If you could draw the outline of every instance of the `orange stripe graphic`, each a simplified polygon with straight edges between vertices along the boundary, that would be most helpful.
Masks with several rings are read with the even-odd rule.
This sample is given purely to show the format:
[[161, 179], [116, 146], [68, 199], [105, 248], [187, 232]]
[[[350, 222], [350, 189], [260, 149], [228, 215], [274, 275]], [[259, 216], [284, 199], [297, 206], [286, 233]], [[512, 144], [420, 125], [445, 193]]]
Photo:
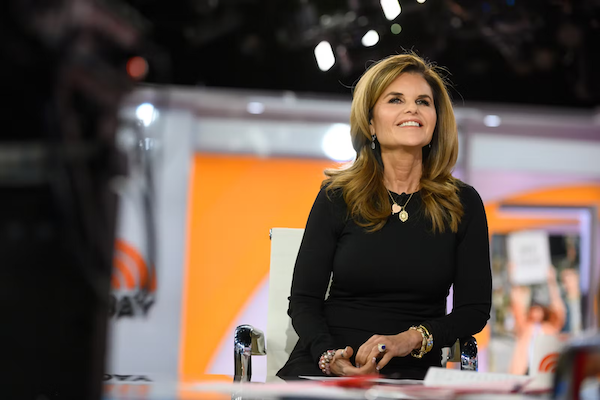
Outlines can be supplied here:
[[140, 254], [135, 248], [124, 241], [119, 239], [115, 243], [115, 248], [118, 252], [122, 252], [122, 253], [130, 258], [133, 264], [138, 270], [139, 281], [140, 287], [146, 287], [148, 282], [148, 269], [144, 259]]
[[152, 274], [150, 285], [150, 290], [151, 292], [155, 292], [157, 287], [156, 275], [156, 271], [157, 270], [153, 269]]
[[[130, 289], [149, 287], [150, 292], [155, 292], [157, 287], [155, 270], [153, 268], [150, 272], [144, 259], [137, 249], [122, 239], [115, 240], [115, 253], [113, 261], [114, 270], [120, 272], [124, 278], [126, 288]], [[122, 285], [116, 272], [111, 279], [113, 289], [120, 289]]]
[[113, 260], [113, 264], [114, 268], [118, 270], [121, 274], [123, 277], [125, 281], [126, 288], [130, 289], [134, 289], [135, 287], [135, 279], [133, 275], [124, 263], [119, 259], [115, 257]]

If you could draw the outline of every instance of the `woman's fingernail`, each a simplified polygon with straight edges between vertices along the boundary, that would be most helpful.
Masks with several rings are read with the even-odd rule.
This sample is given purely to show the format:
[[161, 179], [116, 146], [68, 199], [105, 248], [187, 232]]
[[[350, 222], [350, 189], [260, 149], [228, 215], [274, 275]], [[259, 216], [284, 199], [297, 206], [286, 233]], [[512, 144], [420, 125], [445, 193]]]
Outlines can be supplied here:
[[380, 367], [378, 366], [376, 366], [376, 370], [379, 371], [380, 369]]
[[359, 368], [362, 366], [360, 364], [356, 364], [356, 367]]
[[377, 361], [376, 357], [373, 357], [372, 359], [372, 363], [376, 363]]

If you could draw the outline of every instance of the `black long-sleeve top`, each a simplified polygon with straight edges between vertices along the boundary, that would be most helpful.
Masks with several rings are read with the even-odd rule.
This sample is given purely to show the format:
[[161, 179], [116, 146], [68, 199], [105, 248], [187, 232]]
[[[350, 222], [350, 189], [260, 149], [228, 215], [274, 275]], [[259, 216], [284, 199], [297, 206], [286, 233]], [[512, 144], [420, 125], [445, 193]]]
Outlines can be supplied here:
[[[410, 326], [424, 324], [434, 336], [434, 349], [421, 359], [410, 357], [396, 357], [380, 372], [384, 373], [405, 368], [426, 368], [432, 365], [440, 365], [440, 348], [452, 345], [457, 338], [472, 335], [482, 330], [489, 318], [491, 303], [491, 279], [488, 232], [484, 206], [478, 193], [471, 186], [461, 184], [459, 195], [464, 208], [464, 215], [455, 234], [448, 227], [444, 233], [433, 233], [430, 222], [424, 216], [420, 194], [416, 191], [406, 208], [410, 218], [405, 222], [400, 221], [397, 214], [391, 215], [381, 230], [369, 234], [348, 216], [347, 207], [339, 190], [326, 194], [325, 187], [320, 191], [310, 213], [294, 270], [288, 314], [299, 337], [299, 341], [288, 362], [278, 375], [311, 374], [296, 367], [303, 363], [316, 367], [318, 359], [324, 351], [352, 346], [355, 352], [373, 334], [393, 335], [407, 330]], [[446, 315], [446, 298], [453, 283], [453, 311]], [[397, 199], [397, 204], [404, 204], [409, 196], [392, 193]], [[324, 300], [332, 272], [332, 282], [328, 299]]]

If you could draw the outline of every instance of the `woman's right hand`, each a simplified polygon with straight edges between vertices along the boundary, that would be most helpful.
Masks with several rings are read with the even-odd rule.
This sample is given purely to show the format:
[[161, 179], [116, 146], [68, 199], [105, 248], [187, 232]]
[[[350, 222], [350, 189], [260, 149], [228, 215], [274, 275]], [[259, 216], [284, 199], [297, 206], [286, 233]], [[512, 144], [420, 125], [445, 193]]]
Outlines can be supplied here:
[[350, 359], [353, 354], [353, 350], [349, 345], [344, 349], [340, 349], [336, 350], [335, 354], [329, 365], [332, 375], [339, 376], [352, 376], [363, 375], [378, 374], [379, 372], [376, 368], [378, 360], [374, 359], [359, 368], [355, 367], [350, 361]]

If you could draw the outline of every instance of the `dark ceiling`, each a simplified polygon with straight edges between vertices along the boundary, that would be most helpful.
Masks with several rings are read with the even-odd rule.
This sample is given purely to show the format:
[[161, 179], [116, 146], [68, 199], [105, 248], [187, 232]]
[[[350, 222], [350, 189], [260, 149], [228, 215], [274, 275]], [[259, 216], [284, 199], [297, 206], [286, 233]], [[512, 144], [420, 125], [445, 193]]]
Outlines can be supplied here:
[[[183, 85], [245, 88], [350, 95], [350, 87], [373, 60], [410, 49], [448, 69], [454, 86], [452, 94], [457, 103], [492, 102], [589, 107], [600, 105], [600, 0], [426, 0], [422, 5], [415, 0], [401, 0], [402, 12], [393, 22], [385, 18], [378, 0], [128, 0], [128, 4], [146, 19], [149, 39], [165, 52], [170, 62], [169, 75], [160, 77], [151, 72], [145, 81]], [[336, 64], [327, 72], [320, 71], [315, 63], [314, 46], [323, 40], [329, 41], [335, 50]], [[379, 32], [380, 42], [368, 49], [361, 44], [361, 38], [369, 28]], [[393, 34], [389, 28], [396, 22], [403, 28], [399, 34]]]

